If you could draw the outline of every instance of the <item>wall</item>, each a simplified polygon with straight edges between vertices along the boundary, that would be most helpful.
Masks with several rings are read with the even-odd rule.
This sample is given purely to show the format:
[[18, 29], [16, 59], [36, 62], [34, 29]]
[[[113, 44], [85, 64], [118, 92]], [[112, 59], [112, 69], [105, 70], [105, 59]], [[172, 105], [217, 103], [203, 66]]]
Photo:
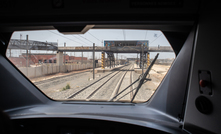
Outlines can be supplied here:
[[[31, 67], [27, 67], [29, 68], [24, 67], [18, 68], [21, 72], [29, 78], [39, 77], [42, 76], [52, 74], [68, 72], [79, 70], [89, 69], [93, 68], [93, 64], [91, 63], [87, 64], [73, 64], [57, 66], [53, 64], [51, 66], [49, 65], [45, 66]], [[99, 63], [97, 63], [96, 67], [100, 67], [102, 65]]]

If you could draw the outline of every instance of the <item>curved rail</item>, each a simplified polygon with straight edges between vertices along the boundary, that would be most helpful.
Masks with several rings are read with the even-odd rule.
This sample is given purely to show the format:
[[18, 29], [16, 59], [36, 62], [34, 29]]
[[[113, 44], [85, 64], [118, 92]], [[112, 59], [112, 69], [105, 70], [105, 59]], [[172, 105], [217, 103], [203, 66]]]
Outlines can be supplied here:
[[114, 73], [116, 73], [112, 76], [97, 88], [88, 96], [87, 97], [86, 99], [88, 99], [92, 97], [98, 90], [115, 76], [120, 72], [120, 70], [117, 72], [112, 72], [106, 75], [98, 80], [87, 86], [82, 89], [79, 90], [68, 97], [66, 98], [69, 99], [70, 99], [74, 97], [88, 88], [98, 82], [110, 75]]
[[124, 74], [124, 76], [123, 74], [119, 81], [117, 85], [110, 98], [110, 99], [117, 95], [121, 87], [121, 86], [126, 74], [127, 74], [128, 70], [129, 70], [133, 67], [131, 66]]

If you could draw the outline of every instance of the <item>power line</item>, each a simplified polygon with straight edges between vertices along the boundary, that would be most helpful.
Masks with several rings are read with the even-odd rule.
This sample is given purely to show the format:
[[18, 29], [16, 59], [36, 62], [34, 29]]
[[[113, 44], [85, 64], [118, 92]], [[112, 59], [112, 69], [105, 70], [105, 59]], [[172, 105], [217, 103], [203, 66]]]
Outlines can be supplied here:
[[123, 33], [124, 41], [126, 37], [125, 36], [125, 31], [123, 29]]
[[86, 38], [79, 35], [77, 36], [79, 36], [84, 39], [85, 39], [90, 42], [93, 43], [95, 43], [91, 41]]
[[[60, 36], [67, 39], [77, 43], [82, 44], [82, 43], [76, 41], [66, 37], [59, 34], [51, 31], [49, 29], [48, 31], [52, 33]], [[84, 44], [83, 43], [83, 45], [84, 45]]]
[[87, 32], [89, 34], [93, 37], [97, 39], [98, 41], [102, 42], [102, 41], [93, 35], [91, 33]]
[[85, 43], [88, 45], [87, 43], [80, 39], [75, 36], [72, 35], [72, 36]]
[[161, 36], [163, 34], [160, 35], [154, 40], [149, 44], [151, 44]]
[[145, 39], [146, 41], [146, 38], [148, 30], [146, 30]]

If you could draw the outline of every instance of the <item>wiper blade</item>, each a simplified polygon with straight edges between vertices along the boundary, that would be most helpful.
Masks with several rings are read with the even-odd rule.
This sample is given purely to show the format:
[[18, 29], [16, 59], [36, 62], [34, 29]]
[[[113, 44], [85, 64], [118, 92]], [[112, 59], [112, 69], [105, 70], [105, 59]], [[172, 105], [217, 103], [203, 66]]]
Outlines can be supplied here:
[[137, 87], [133, 89], [127, 93], [123, 95], [123, 96], [116, 100], [117, 101], [124, 97], [136, 89]]
[[[127, 89], [134, 84], [140, 80], [138, 79], [136, 80], [131, 84], [124, 89], [119, 93], [109, 100], [110, 101], [112, 101], [118, 96], [125, 91], [127, 90], [125, 89]], [[132, 92], [134, 90], [133, 88]], [[130, 92], [129, 91], [129, 93], [130, 93]]]
[[147, 70], [146, 71], [143, 75], [139, 83], [139, 85], [138, 85], [134, 95], [133, 96], [131, 100], [132, 103], [134, 99], [138, 92], [145, 80], [149, 80], [147, 79], [146, 78], [146, 77], [149, 73], [152, 67], [157, 59], [159, 55], [159, 54], [158, 52], [154, 59], [151, 63]]
[[[116, 100], [116, 101], [120, 101], [119, 100], [127, 95], [132, 92], [136, 89], [137, 89], [137, 87], [133, 89], [125, 94], [121, 97]], [[150, 79], [145, 79], [147, 80], [143, 83], [147, 83], [145, 82], [152, 80]]]

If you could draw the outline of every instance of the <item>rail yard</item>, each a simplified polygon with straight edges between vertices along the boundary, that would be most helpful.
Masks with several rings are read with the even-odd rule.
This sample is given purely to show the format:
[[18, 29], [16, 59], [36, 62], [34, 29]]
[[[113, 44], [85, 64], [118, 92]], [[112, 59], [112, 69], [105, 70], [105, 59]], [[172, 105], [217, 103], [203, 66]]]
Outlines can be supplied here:
[[[95, 79], [93, 79], [93, 75], [89, 69], [79, 71], [75, 71], [67, 73], [61, 73], [44, 77], [34, 78], [30, 80], [44, 93], [49, 97], [56, 100], [63, 100], [98, 101], [114, 101], [129, 102], [133, 96], [138, 85], [139, 81], [129, 87], [127, 87], [140, 77], [140, 74], [136, 73], [135, 70], [137, 67], [136, 63], [130, 62], [129, 64], [116, 66], [116, 67], [109, 71], [100, 73], [101, 72], [95, 73]], [[152, 95], [157, 88], [160, 83], [168, 70], [170, 66], [168, 65], [164, 65], [154, 64], [147, 77], [150, 80], [143, 84], [136, 96], [134, 100], [136, 102], [144, 102], [148, 100]], [[127, 88], [124, 92], [121, 91]], [[65, 88], [68, 86], [70, 88]], [[123, 92], [120, 94], [118, 93]]]

